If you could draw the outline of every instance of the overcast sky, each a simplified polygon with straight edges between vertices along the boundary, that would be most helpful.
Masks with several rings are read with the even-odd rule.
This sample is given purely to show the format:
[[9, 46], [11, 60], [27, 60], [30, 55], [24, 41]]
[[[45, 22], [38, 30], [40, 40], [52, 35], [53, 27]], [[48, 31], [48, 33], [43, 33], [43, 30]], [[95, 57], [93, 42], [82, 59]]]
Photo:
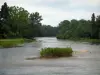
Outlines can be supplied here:
[[0, 7], [4, 2], [8, 2], [6, 3], [10, 6], [14, 6], [14, 5], [22, 7], [29, 11], [30, 13], [32, 12], [36, 12], [36, 11], [40, 13], [42, 15], [43, 19], [42, 23], [45, 24], [55, 26], [57, 26], [59, 22], [64, 20], [79, 19], [77, 20], [82, 19], [89, 19], [91, 18], [91, 14], [94, 12], [96, 15], [100, 15], [100, 0], [0, 0]]

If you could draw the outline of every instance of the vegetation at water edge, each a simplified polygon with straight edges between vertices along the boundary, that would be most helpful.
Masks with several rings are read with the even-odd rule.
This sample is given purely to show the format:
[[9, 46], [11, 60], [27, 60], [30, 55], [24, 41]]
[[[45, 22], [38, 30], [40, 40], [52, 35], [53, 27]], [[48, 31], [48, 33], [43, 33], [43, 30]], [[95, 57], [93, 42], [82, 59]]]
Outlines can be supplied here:
[[96, 43], [94, 44], [98, 43], [96, 44], [100, 43], [100, 39], [90, 39], [86, 38], [82, 38], [78, 40], [82, 42], [85, 42]]
[[82, 38], [95, 39], [100, 39], [100, 15], [96, 16], [95, 16], [94, 12], [91, 17], [91, 20], [86, 20], [82, 19], [80, 20], [73, 19], [69, 21], [70, 20], [64, 20], [59, 23], [58, 30], [57, 38], [60, 39], [78, 39]]
[[8, 6], [6, 2], [0, 7], [1, 8], [0, 11], [0, 39], [16, 38], [25, 38], [30, 39], [36, 37], [52, 36], [56, 36], [57, 32], [57, 27], [53, 27], [49, 25], [42, 25], [41, 21], [43, 20], [42, 17], [39, 12], [34, 12], [30, 13], [22, 7], [16, 6]]
[[61, 23], [60, 21], [57, 27], [54, 27], [49, 25], [45, 25], [41, 23], [43, 19], [39, 12], [34, 12], [30, 13], [25, 9], [23, 7], [13, 6], [8, 6], [6, 2], [1, 6], [0, 13], [0, 39], [5, 39], [22, 38], [31, 39], [35, 37], [42, 37], [55, 36], [59, 39], [78, 39], [80, 40], [82, 38], [86, 38], [90, 39], [86, 41], [98, 42], [99, 39], [100, 41], [100, 15], [96, 15], [96, 17], [94, 12], [91, 16], [91, 19], [89, 20], [82, 19], [78, 20], [77, 19], [67, 20], [66, 19], [61, 21]]
[[36, 40], [34, 39], [35, 40], [29, 39], [24, 39], [20, 38], [22, 39], [0, 39], [0, 46], [6, 48], [13, 47], [17, 46], [26, 42], [31, 42]]
[[45, 48], [40, 51], [40, 57], [47, 58], [60, 57], [67, 57], [72, 56], [72, 52], [73, 52], [72, 48], [68, 47], [69, 48]]

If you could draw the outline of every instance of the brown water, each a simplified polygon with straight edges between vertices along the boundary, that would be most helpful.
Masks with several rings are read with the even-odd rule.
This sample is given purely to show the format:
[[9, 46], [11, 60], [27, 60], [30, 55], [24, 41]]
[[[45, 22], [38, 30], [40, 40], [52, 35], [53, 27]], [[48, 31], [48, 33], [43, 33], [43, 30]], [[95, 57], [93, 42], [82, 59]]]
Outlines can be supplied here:
[[[90, 43], [84, 42], [77, 42], [66, 40], [58, 40], [54, 37], [44, 37], [42, 38], [37, 38], [37, 42], [30, 43], [26, 44], [22, 47], [10, 48], [6, 48], [0, 49], [0, 75], [100, 75], [100, 45], [91, 45]], [[75, 56], [71, 57], [52, 59], [41, 59], [29, 60], [25, 60], [25, 58], [29, 57], [34, 56], [38, 57], [39, 55], [39, 51], [41, 48], [48, 47], [68, 47], [66, 46], [70, 46], [76, 51], [80, 51], [77, 53], [73, 55]], [[88, 50], [88, 52], [81, 52], [81, 50]]]

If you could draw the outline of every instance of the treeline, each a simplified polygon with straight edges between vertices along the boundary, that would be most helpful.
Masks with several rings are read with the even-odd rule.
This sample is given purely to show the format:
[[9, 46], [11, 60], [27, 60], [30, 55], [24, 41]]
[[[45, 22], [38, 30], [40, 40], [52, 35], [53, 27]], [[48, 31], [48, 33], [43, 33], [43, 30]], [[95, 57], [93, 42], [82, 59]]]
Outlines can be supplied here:
[[86, 20], [82, 19], [80, 20], [72, 19], [71, 21], [67, 20], [65, 20], [59, 23], [58, 30], [59, 30], [57, 36], [57, 38], [62, 39], [69, 39], [84, 38], [99, 39], [100, 39], [100, 16], [99, 14], [96, 18], [94, 13], [93, 12], [91, 19], [92, 20]]
[[28, 11], [21, 7], [15, 6], [8, 6], [6, 2], [1, 6], [0, 15], [0, 38], [4, 38], [2, 39], [7, 38], [33, 38], [37, 36], [56, 36], [56, 27], [46, 26], [47, 25], [42, 25], [41, 21], [43, 20], [42, 17], [38, 12], [30, 13]]
[[72, 19], [71, 21], [67, 20], [65, 20], [59, 23], [60, 24], [56, 27], [53, 27], [49, 25], [44, 25], [40, 22], [43, 20], [41, 15], [37, 12], [29, 13], [28, 11], [21, 7], [15, 6], [8, 6], [7, 3], [5, 3], [1, 6], [0, 13], [0, 39], [9, 38], [30, 38], [39, 37], [52, 36], [56, 36], [57, 34], [57, 38], [62, 39], [84, 38], [99, 39], [100, 39], [100, 15], [96, 16], [95, 16], [94, 12], [92, 15], [91, 20], [86, 20], [82, 19], [80, 20]]
[[48, 36], [46, 37], [52, 36], [50, 37], [55, 36], [56, 36], [56, 35], [58, 32], [58, 27], [53, 27], [49, 25], [42, 25], [41, 27], [41, 31], [42, 37]]

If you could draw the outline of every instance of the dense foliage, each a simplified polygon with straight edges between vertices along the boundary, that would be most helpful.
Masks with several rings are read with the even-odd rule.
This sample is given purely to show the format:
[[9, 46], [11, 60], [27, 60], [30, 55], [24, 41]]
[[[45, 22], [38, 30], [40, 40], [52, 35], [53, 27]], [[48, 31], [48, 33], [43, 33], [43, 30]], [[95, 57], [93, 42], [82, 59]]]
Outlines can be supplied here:
[[[21, 7], [16, 6], [12, 6], [10, 7], [6, 4], [8, 3], [3, 3], [5, 4], [1, 6], [0, 15], [0, 38], [30, 38], [28, 39], [33, 38], [37, 36], [56, 36], [56, 26], [55, 28], [50, 26], [42, 26], [41, 20], [42, 22], [42, 17], [38, 12], [30, 13], [28, 11]], [[51, 32], [49, 35], [48, 32]]]
[[72, 52], [73, 52], [72, 48], [68, 47], [69, 48], [45, 48], [40, 51], [40, 56], [45, 58], [58, 57], [59, 57], [72, 56]]
[[43, 36], [41, 37], [48, 36], [56, 36], [57, 34], [57, 38], [61, 39], [65, 39], [82, 38], [87, 38], [96, 39], [100, 39], [100, 15], [96, 16], [95, 16], [94, 12], [92, 15], [91, 20], [86, 20], [82, 19], [80, 20], [72, 19], [71, 21], [67, 20], [63, 20], [65, 21], [60, 22], [58, 27], [53, 27], [49, 25], [42, 25], [41, 21], [43, 20], [41, 15], [38, 12], [30, 13], [28, 11], [21, 7], [15, 6], [8, 6], [7, 3], [5, 3], [1, 6], [0, 15], [0, 37], [1, 39], [8, 38], [26, 38], [31, 39], [35, 37], [36, 37], [40, 36], [39, 37]]
[[89, 20], [80, 19], [82, 20], [76, 20], [74, 19], [70, 21], [66, 20], [63, 21], [59, 23], [59, 24], [58, 28], [59, 32], [57, 36], [57, 38], [62, 39], [71, 39], [80, 38], [84, 38], [99, 39], [100, 37], [100, 16], [97, 16], [95, 19], [95, 15], [93, 12], [91, 19], [91, 21]]
[[41, 30], [41, 35], [42, 37], [46, 36], [50, 37], [48, 36], [56, 36], [57, 32], [58, 32], [58, 28], [57, 27], [53, 27], [49, 25], [42, 25], [41, 28], [40, 32]]

